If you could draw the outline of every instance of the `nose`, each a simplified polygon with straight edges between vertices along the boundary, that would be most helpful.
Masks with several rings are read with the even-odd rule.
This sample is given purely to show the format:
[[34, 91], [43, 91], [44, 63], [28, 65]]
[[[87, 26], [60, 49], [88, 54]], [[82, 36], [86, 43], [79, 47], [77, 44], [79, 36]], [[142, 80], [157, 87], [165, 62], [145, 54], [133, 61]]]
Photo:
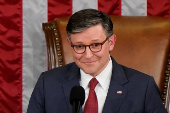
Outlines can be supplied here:
[[91, 58], [93, 55], [93, 53], [88, 46], [86, 47], [85, 56], [87, 58]]

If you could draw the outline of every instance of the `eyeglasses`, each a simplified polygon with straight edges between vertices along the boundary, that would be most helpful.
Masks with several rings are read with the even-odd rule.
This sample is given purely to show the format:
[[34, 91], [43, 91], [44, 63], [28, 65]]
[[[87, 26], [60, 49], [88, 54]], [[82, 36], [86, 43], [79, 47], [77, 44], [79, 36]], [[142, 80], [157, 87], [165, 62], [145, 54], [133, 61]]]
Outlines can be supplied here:
[[89, 46], [89, 47], [91, 51], [97, 53], [95, 52], [100, 52], [102, 49], [102, 45], [111, 37], [107, 37], [102, 43], [94, 43], [89, 45], [80, 45], [82, 44], [78, 45], [73, 45], [71, 41], [71, 46], [74, 50], [75, 52], [79, 54], [83, 54], [86, 50], [86, 47]]

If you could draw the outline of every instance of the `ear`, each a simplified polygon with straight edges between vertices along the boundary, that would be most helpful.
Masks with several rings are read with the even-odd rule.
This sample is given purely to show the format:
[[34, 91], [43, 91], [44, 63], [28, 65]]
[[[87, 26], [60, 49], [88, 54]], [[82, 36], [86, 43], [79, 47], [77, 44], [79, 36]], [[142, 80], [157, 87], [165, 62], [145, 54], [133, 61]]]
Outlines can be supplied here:
[[109, 39], [109, 51], [113, 50], [116, 40], [116, 35], [114, 33]]
[[71, 42], [69, 38], [67, 36], [67, 41], [70, 46], [71, 44]]

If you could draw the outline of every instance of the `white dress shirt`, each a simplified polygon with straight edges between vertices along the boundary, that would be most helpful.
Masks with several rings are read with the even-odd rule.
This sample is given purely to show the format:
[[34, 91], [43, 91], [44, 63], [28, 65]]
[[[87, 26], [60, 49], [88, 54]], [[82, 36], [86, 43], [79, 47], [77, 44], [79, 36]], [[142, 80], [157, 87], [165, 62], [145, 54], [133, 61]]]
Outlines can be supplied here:
[[[98, 104], [98, 113], [102, 113], [103, 108], [106, 98], [110, 83], [110, 81], [112, 73], [112, 61], [111, 58], [108, 64], [104, 70], [98, 75], [95, 77], [98, 81], [98, 83], [95, 88], [96, 96], [97, 94]], [[80, 80], [80, 84], [85, 90], [85, 101], [83, 106], [83, 110], [84, 110], [84, 106], [89, 94], [89, 85], [88, 85], [90, 81], [93, 77], [91, 75], [87, 74], [80, 69], [81, 78]]]

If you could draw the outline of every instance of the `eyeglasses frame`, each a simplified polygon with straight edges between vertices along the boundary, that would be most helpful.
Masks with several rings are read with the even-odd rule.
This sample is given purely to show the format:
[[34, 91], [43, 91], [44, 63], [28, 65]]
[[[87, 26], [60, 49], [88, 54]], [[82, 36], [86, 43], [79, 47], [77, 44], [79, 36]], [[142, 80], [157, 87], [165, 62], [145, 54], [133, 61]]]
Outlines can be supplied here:
[[97, 43], [101, 45], [101, 50], [99, 51], [92, 51], [90, 47], [92, 44], [89, 45], [82, 45], [85, 46], [85, 48], [84, 52], [80, 53], [76, 52], [74, 48], [74, 46], [78, 46], [77, 45], [73, 45], [71, 41], [71, 46], [76, 53], [79, 54], [83, 54], [86, 50], [86, 48], [88, 46], [91, 51], [95, 53], [100, 52], [102, 50], [102, 46], [110, 37], [110, 36], [106, 38], [102, 43]]

